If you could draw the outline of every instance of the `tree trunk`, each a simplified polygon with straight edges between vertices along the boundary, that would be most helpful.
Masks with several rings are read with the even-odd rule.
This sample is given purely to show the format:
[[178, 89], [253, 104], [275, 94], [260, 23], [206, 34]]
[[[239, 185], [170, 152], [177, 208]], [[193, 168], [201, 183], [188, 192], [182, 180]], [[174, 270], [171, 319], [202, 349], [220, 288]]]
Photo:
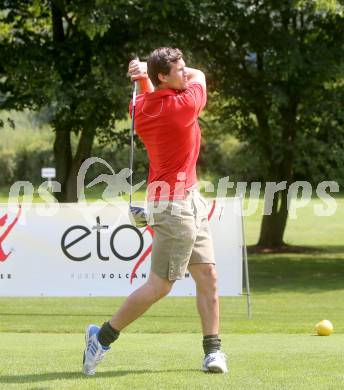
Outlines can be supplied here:
[[[280, 181], [287, 181], [287, 188], [274, 194], [272, 202], [272, 211], [270, 215], [263, 215], [259, 239], [257, 245], [264, 247], [277, 247], [285, 245], [283, 239], [288, 217], [288, 189], [293, 179], [294, 148], [297, 128], [296, 122], [297, 108], [297, 100], [290, 95], [288, 105], [280, 108], [281, 118], [283, 131], [282, 134], [282, 142], [283, 146], [282, 159], [281, 163], [277, 165], [272, 162], [270, 164], [271, 177], [276, 178]], [[267, 198], [267, 194], [265, 194], [265, 203]]]
[[54, 145], [54, 152], [56, 171], [56, 179], [61, 185], [61, 192], [55, 194], [58, 201], [63, 203], [68, 202], [77, 202], [78, 200], [77, 178], [81, 165], [86, 159], [90, 157], [95, 134], [95, 127], [93, 125], [82, 131], [75, 156], [73, 159], [69, 131], [60, 129], [56, 129], [56, 133]]
[[[68, 125], [68, 120], [63, 120], [59, 124], [59, 117], [55, 118], [54, 125], [56, 132], [54, 146], [54, 153], [57, 175], [56, 179], [61, 185], [61, 192], [55, 194], [59, 202], [78, 202], [77, 183], [77, 177], [82, 163], [90, 156], [97, 126], [90, 116], [79, 125], [82, 129], [76, 153], [73, 158], [71, 143], [71, 132], [70, 127], [67, 131]], [[67, 39], [64, 30], [63, 15], [67, 16], [65, 8], [66, 2], [55, 0], [51, 2], [53, 34], [53, 40], [55, 47], [55, 54], [54, 58], [56, 68], [59, 72], [61, 79], [64, 81], [72, 82], [74, 77], [74, 72], [66, 69], [64, 57], [60, 55], [60, 45], [64, 43]], [[90, 73], [90, 56], [87, 50], [85, 50], [85, 56], [77, 63], [78, 67], [82, 61], [83, 66], [83, 72], [86, 74]], [[89, 40], [85, 34], [81, 33], [83, 39]]]
[[86, 128], [82, 131], [75, 156], [72, 163], [65, 186], [65, 202], [77, 202], [79, 195], [77, 185], [77, 179], [79, 172], [81, 166], [84, 161], [91, 156], [92, 147], [95, 135], [95, 126]]
[[262, 220], [259, 239], [257, 245], [264, 247], [277, 247], [285, 245], [283, 239], [288, 217], [287, 190], [283, 190], [275, 194], [272, 205], [272, 211], [270, 215], [264, 215]]
[[54, 193], [56, 197], [59, 202], [67, 202], [66, 185], [73, 159], [72, 154], [71, 142], [70, 137], [70, 131], [65, 129], [60, 129], [57, 124], [55, 128], [54, 155], [56, 171], [56, 179], [61, 185], [61, 192]]

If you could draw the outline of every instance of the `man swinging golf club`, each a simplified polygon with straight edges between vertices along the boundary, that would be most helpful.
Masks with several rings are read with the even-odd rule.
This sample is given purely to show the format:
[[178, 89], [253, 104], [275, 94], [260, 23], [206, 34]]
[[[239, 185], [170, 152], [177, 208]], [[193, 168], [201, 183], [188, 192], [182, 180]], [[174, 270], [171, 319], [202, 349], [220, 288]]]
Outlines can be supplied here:
[[151, 209], [150, 223], [154, 230], [153, 248], [151, 258], [151, 271], [147, 282], [131, 294], [108, 322], [99, 327], [95, 325], [89, 325], [86, 330], [86, 348], [84, 352], [83, 370], [86, 375], [94, 375], [98, 364], [123, 329], [143, 314], [156, 302], [168, 294], [176, 280], [183, 278], [187, 269], [196, 283], [197, 307], [201, 319], [204, 351], [203, 372], [227, 373], [226, 355], [221, 350], [221, 341], [219, 337], [219, 304], [214, 254], [208, 224], [206, 203], [197, 191], [196, 164], [200, 147], [200, 130], [197, 119], [206, 102], [206, 83], [204, 74], [199, 70], [186, 67], [180, 49], [164, 48], [155, 49], [150, 55], [146, 63], [133, 59], [129, 64], [129, 74], [132, 80], [138, 80], [141, 93], [137, 96], [135, 116], [136, 130], [147, 150], [150, 164], [148, 183], [148, 198]]

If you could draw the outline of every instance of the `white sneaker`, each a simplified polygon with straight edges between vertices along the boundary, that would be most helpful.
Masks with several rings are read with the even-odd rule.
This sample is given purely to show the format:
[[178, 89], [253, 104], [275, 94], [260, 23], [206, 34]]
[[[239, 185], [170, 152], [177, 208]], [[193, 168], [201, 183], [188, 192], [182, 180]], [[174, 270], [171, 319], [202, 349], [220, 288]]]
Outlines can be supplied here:
[[89, 325], [86, 329], [85, 336], [85, 340], [86, 346], [83, 357], [83, 373], [87, 375], [94, 375], [96, 371], [96, 365], [102, 361], [105, 355], [105, 352], [111, 348], [109, 347], [104, 347], [99, 343], [97, 335], [99, 331], [99, 327], [95, 325]]
[[227, 363], [227, 357], [223, 352], [219, 351], [216, 352], [207, 354], [204, 359], [203, 364], [203, 370], [204, 372], [217, 373], [226, 373], [228, 372]]

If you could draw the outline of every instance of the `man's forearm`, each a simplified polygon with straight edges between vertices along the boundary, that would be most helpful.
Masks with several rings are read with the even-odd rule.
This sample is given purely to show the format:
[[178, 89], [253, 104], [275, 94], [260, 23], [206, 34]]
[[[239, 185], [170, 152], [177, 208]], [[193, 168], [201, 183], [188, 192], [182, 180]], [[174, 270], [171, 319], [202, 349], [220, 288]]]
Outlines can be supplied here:
[[154, 91], [154, 88], [152, 83], [148, 76], [146, 77], [148, 78], [142, 78], [137, 80], [138, 82], [139, 89], [139, 93], [152, 92]]
[[206, 81], [205, 76], [203, 72], [197, 69], [185, 67], [185, 69], [187, 73], [187, 77], [189, 82], [198, 82], [203, 85], [206, 86]]

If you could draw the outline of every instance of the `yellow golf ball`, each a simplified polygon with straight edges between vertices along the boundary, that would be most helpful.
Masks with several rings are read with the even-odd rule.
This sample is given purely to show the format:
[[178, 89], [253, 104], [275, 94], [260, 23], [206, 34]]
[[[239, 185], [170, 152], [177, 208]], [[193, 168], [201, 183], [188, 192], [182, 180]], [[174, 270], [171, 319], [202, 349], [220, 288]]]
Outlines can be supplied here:
[[333, 327], [332, 323], [328, 320], [323, 320], [319, 322], [315, 325], [315, 327], [316, 333], [320, 336], [330, 336], [333, 332]]

